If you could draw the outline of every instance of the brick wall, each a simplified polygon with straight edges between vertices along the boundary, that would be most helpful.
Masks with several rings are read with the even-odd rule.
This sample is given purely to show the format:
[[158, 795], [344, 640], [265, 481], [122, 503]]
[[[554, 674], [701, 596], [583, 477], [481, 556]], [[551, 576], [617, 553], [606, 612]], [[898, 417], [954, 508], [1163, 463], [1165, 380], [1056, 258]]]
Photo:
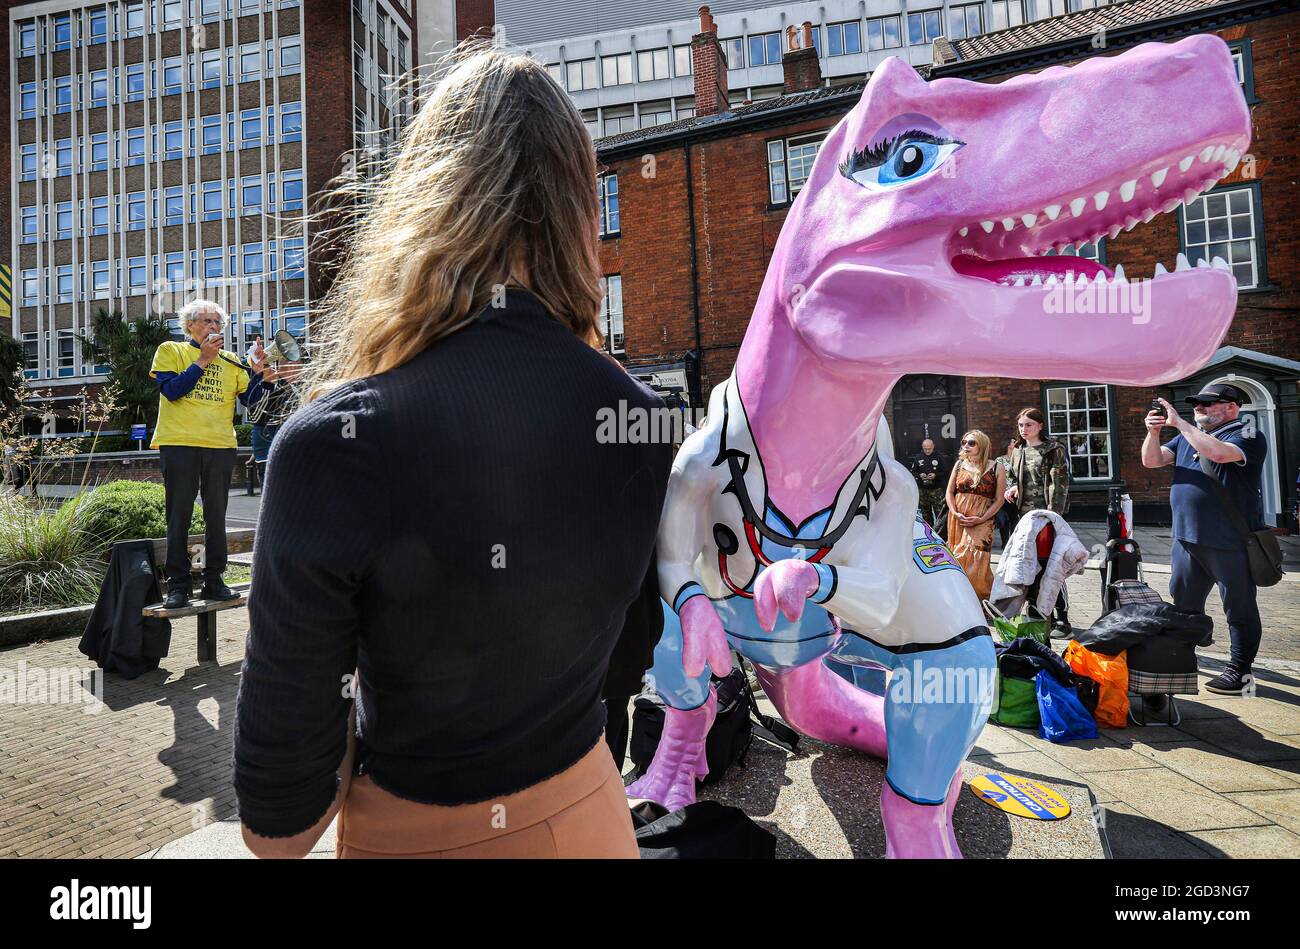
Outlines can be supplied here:
[[495, 19], [494, 0], [455, 0], [455, 20], [456, 38], [458, 42], [474, 34], [490, 36]]

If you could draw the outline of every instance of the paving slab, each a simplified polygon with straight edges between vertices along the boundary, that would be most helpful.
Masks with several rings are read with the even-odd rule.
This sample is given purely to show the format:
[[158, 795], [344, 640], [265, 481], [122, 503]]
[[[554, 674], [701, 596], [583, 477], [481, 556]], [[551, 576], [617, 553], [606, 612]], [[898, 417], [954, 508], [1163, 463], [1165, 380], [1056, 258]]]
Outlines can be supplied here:
[[1283, 789], [1300, 787], [1298, 783], [1251, 762], [1244, 761], [1223, 749], [1205, 742], [1195, 741], [1181, 744], [1135, 745], [1134, 752], [1186, 777], [1211, 790], [1222, 793], [1244, 791]]
[[1237, 827], [1267, 824], [1267, 819], [1178, 773], [1164, 768], [1150, 768], [1130, 771], [1093, 772], [1087, 777], [1099, 799], [1104, 795], [1113, 801], [1121, 801], [1143, 816], [1173, 829], [1186, 831]]
[[1028, 750], [1029, 746], [1020, 738], [1020, 733], [1032, 734], [1025, 730], [1015, 729], [990, 723], [985, 726], [983, 731], [977, 740], [971, 755], [993, 754], [1007, 752], [1016, 752]]
[[1293, 859], [1300, 858], [1300, 837], [1277, 825], [1197, 831], [1187, 834], [1191, 839], [1216, 851], [1215, 855], [1230, 858], [1278, 858]]
[[1215, 700], [1207, 700], [1204, 705], [1220, 709], [1228, 716], [1265, 729], [1278, 735], [1300, 735], [1300, 707], [1289, 703], [1257, 698], [1239, 697], [1226, 697]]
[[1073, 771], [1081, 774], [1096, 771], [1130, 770], [1153, 766], [1149, 760], [1109, 738], [1101, 737], [1096, 739], [1056, 744], [1031, 734], [1023, 739], [1031, 748], [1059, 761]]
[[1182, 726], [1157, 725], [1137, 726], [1131, 725], [1122, 729], [1100, 728], [1098, 733], [1122, 747], [1129, 748], [1136, 743], [1155, 744], [1159, 743], [1185, 741], [1192, 737]]
[[1232, 800], [1271, 820], [1294, 833], [1300, 833], [1300, 788], [1286, 790], [1270, 791], [1238, 792], [1225, 795]]
[[[1181, 727], [1187, 739], [1204, 741], [1218, 747], [1243, 760], [1258, 763], [1269, 761], [1293, 759], [1300, 756], [1300, 736], [1281, 736], [1235, 718], [1200, 720], [1186, 723]], [[1156, 744], [1148, 739], [1146, 744]]]
[[1113, 859], [1208, 859], [1217, 855], [1185, 834], [1146, 816], [1125, 802], [1108, 802], [1098, 804], [1097, 815], [1111, 848]]

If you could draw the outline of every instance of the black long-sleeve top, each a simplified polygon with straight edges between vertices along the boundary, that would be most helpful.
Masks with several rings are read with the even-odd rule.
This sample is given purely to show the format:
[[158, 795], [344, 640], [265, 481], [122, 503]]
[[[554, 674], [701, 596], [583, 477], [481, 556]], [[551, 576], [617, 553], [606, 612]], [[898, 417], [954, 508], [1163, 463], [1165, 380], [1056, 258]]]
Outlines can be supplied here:
[[661, 405], [652, 393], [548, 316], [532, 293], [511, 289], [502, 308], [487, 307], [475, 322], [395, 370], [346, 384], [296, 413], [279, 432], [271, 451], [255, 549], [248, 639], [237, 706], [234, 761], [240, 819], [259, 835], [284, 836], [304, 831], [323, 816], [337, 791], [337, 770], [345, 752], [347, 715], [355, 685], [358, 741], [355, 770], [399, 797], [426, 803], [459, 804], [510, 794], [566, 769], [596, 744], [605, 720], [600, 698], [609, 657], [650, 562], [671, 459], [670, 445], [605, 443], [598, 436], [601, 413], [650, 410]]

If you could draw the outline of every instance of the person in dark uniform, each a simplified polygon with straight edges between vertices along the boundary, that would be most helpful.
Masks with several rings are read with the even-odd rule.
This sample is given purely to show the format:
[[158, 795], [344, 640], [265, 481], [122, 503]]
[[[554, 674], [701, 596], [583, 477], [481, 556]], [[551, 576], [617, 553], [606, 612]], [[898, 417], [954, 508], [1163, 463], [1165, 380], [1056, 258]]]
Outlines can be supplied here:
[[946, 537], [947, 509], [945, 494], [948, 470], [947, 462], [937, 450], [934, 441], [928, 437], [923, 440], [920, 453], [913, 456], [909, 466], [920, 490], [918, 508], [923, 518], [942, 536]]

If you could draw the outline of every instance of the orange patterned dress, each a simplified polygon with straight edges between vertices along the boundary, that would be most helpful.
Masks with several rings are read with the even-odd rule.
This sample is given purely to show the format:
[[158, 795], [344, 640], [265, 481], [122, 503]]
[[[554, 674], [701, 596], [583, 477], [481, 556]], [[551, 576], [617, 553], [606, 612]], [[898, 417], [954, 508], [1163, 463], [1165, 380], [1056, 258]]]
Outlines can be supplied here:
[[978, 597], [982, 600], [990, 595], [993, 578], [991, 566], [991, 552], [994, 523], [992, 519], [973, 527], [963, 527], [956, 518], [957, 513], [981, 518], [996, 501], [998, 466], [994, 463], [989, 464], [982, 476], [977, 478], [964, 464], [958, 462], [959, 468], [954, 486], [955, 508], [949, 512], [947, 541], [952, 554], [962, 566]]

